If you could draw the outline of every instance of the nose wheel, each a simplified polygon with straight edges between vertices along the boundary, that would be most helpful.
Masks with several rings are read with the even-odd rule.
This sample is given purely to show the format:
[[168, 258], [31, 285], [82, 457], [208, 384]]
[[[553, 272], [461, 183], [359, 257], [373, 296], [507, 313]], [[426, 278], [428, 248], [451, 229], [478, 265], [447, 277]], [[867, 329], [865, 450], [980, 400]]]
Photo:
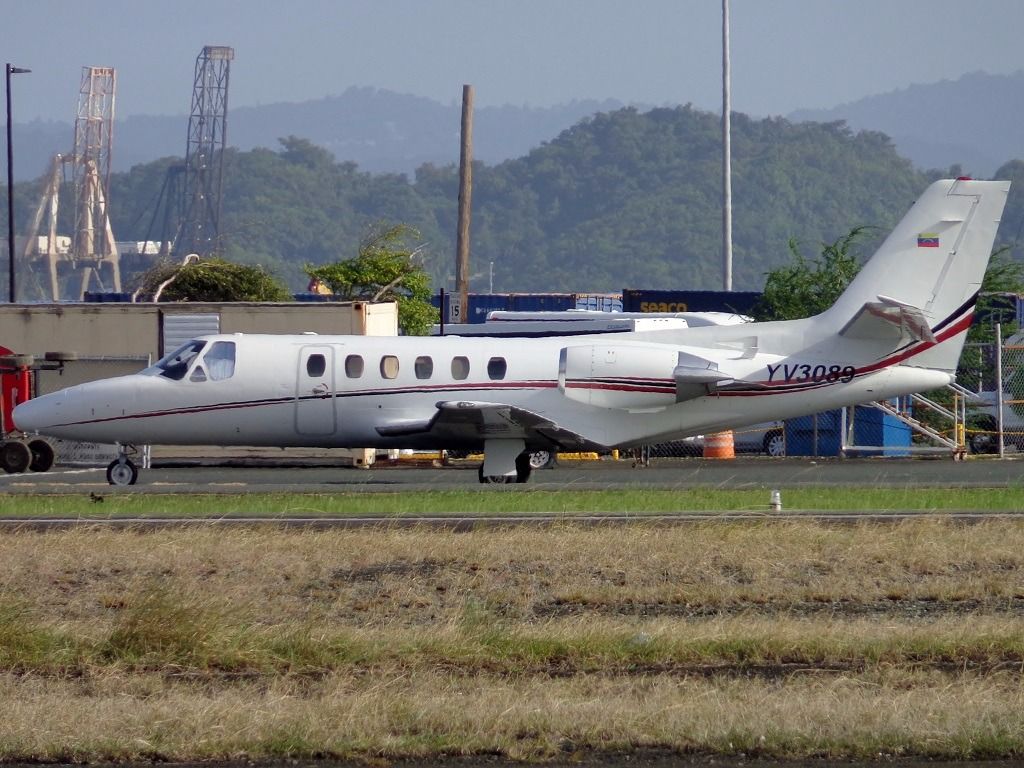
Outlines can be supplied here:
[[107, 468], [106, 475], [109, 484], [116, 486], [127, 486], [134, 485], [138, 478], [138, 468], [133, 462], [125, 457], [113, 461]]
[[118, 458], [109, 464], [106, 471], [106, 478], [111, 485], [118, 486], [127, 486], [134, 485], [138, 478], [138, 468], [134, 462], [127, 457], [129, 453], [135, 454], [135, 446], [127, 445], [118, 445], [119, 451]]

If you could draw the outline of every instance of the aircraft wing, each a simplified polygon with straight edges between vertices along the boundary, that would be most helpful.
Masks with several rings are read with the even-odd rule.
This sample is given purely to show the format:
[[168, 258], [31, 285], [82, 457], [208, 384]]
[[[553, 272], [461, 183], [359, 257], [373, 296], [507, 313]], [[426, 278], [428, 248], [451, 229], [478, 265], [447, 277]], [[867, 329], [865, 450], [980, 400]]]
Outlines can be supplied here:
[[559, 448], [570, 449], [591, 448], [595, 445], [579, 434], [560, 427], [548, 418], [519, 407], [500, 403], [473, 401], [443, 401], [436, 404], [437, 412], [429, 419], [418, 421], [407, 421], [378, 426], [376, 431], [384, 437], [412, 436], [429, 434], [441, 440], [450, 440], [455, 444], [491, 439], [523, 439], [530, 443], [542, 442]]

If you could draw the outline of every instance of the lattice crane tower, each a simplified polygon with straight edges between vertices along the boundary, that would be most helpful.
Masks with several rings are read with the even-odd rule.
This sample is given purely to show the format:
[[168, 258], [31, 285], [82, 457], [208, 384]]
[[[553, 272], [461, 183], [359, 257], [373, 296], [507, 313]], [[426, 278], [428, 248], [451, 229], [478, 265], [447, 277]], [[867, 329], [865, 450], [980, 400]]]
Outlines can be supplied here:
[[88, 288], [91, 268], [101, 275], [100, 280], [102, 286], [102, 267], [107, 266], [111, 274], [114, 291], [121, 291], [119, 256], [111, 227], [108, 209], [116, 86], [116, 70], [109, 67], [83, 67], [74, 138], [73, 173], [76, 204], [73, 257], [82, 271], [82, 294]]
[[175, 254], [181, 256], [192, 253], [208, 256], [222, 251], [220, 224], [224, 154], [226, 135], [230, 65], [234, 57], [234, 49], [226, 46], [205, 46], [196, 61], [192, 105], [189, 123], [182, 211], [184, 215], [174, 247]]
[[[24, 257], [26, 261], [42, 260], [47, 262], [51, 294], [54, 301], [62, 299], [57, 265], [70, 263], [72, 269], [81, 270], [79, 298], [87, 291], [94, 273], [102, 290], [104, 271], [109, 272], [114, 291], [121, 291], [119, 256], [109, 217], [109, 191], [116, 84], [116, 70], [109, 67], [83, 67], [74, 132], [74, 147], [71, 155], [55, 155], [26, 243]], [[62, 167], [72, 165], [74, 197], [74, 231], [68, 246], [62, 245], [56, 230]], [[49, 210], [47, 234], [44, 238], [37, 238], [46, 210]]]

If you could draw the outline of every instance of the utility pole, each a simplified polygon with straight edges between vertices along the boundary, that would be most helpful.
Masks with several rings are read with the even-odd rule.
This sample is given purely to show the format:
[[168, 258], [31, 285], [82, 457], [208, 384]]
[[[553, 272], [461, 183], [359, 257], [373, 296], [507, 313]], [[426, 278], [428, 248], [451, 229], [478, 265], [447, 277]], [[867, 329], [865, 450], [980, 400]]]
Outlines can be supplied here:
[[7, 192], [8, 214], [8, 246], [9, 268], [9, 302], [14, 303], [16, 299], [14, 225], [13, 190], [13, 164], [12, 131], [11, 82], [11, 74], [31, 73], [31, 70], [13, 66], [7, 62], [6, 67], [6, 104], [7, 158]]
[[468, 309], [469, 274], [469, 251], [472, 181], [472, 146], [473, 86], [468, 84], [463, 86], [463, 96], [461, 126], [460, 173], [458, 209], [456, 268], [456, 295], [450, 299], [449, 322], [465, 322]]
[[722, 30], [723, 50], [722, 70], [723, 78], [723, 109], [722, 122], [723, 144], [723, 162], [722, 166], [723, 190], [723, 291], [732, 291], [732, 246], [731, 133], [730, 64], [729, 35], [729, 0], [722, 0], [722, 16], [723, 26]]

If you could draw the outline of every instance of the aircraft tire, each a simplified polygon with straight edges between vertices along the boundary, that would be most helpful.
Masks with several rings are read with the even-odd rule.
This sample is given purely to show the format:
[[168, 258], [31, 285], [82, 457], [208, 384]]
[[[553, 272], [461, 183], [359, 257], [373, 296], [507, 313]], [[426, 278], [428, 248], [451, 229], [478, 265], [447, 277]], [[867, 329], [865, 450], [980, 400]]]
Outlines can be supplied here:
[[24, 355], [17, 354], [13, 355], [8, 355], [0, 356], [0, 368], [7, 370], [20, 370], [26, 368], [30, 368], [35, 364], [35, 359], [33, 355]]
[[44, 360], [48, 362], [60, 362], [60, 363], [77, 361], [78, 357], [77, 352], [63, 351], [53, 351], [44, 353]]
[[53, 448], [47, 441], [40, 439], [29, 440], [28, 447], [32, 457], [29, 465], [29, 469], [34, 472], [46, 472], [53, 466], [55, 458], [55, 453]]
[[480, 483], [485, 484], [503, 484], [516, 481], [514, 476], [494, 475], [484, 475], [482, 463], [478, 470], [478, 478]]
[[126, 458], [123, 462], [118, 458], [112, 462], [107, 468], [106, 473], [106, 477], [109, 484], [116, 486], [127, 486], [134, 485], [138, 477], [138, 470], [135, 464]]
[[545, 469], [554, 466], [555, 462], [555, 454], [553, 451], [541, 450], [529, 452], [529, 462], [531, 469]]
[[0, 447], [0, 462], [5, 472], [12, 474], [16, 474], [24, 472], [28, 469], [32, 459], [32, 455], [29, 448], [25, 443], [18, 441], [6, 441]]
[[786, 453], [786, 449], [785, 436], [782, 430], [771, 430], [765, 436], [763, 442], [763, 450], [766, 455], [773, 457], [785, 457]]

